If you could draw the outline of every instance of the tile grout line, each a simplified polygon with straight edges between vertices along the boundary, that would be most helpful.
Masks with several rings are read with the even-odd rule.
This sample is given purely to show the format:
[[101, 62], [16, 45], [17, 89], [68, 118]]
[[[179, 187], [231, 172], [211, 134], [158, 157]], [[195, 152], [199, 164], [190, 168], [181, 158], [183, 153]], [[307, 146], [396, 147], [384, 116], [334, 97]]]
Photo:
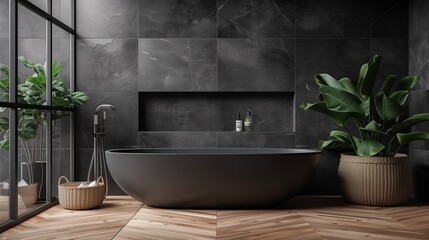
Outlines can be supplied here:
[[129, 222], [135, 217], [138, 212], [139, 214], [139, 211], [145, 206], [144, 202], [141, 206], [131, 217], [119, 230], [111, 239], [111, 240], [115, 239], [120, 232], [125, 228], [123, 227], [126, 227]]

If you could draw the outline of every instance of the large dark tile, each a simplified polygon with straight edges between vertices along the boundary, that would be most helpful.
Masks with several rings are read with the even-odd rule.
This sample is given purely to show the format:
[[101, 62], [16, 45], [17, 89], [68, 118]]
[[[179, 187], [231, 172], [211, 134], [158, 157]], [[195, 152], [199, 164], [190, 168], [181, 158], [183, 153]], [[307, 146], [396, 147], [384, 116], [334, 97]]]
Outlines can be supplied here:
[[211, 38], [216, 37], [216, 1], [210, 0], [160, 0], [156, 1], [150, 0], [140, 0], [139, 17], [139, 38]]
[[295, 134], [296, 144], [297, 147], [309, 147], [314, 148], [318, 147], [318, 142], [321, 140], [327, 140], [331, 131], [337, 129], [341, 128], [333, 122], [326, 116], [314, 111], [306, 110], [302, 109], [298, 106], [304, 102], [314, 103], [319, 101], [318, 97], [312, 93], [308, 94], [304, 92], [298, 92], [296, 96], [295, 130]]
[[[70, 179], [70, 151], [69, 149], [67, 150], [53, 150], [52, 153], [52, 174], [51, 176], [52, 186], [57, 186], [59, 178], [62, 176], [65, 176]], [[57, 187], [53, 187], [52, 192], [53, 196], [58, 196], [58, 189]]]
[[408, 38], [408, 13], [408, 9], [409, 1], [405, 0], [388, 0], [386, 1], [370, 1], [371, 17], [371, 38]]
[[351, 39], [339, 40], [341, 39], [298, 39], [296, 46], [296, 90], [306, 92], [305, 94], [311, 94], [306, 91], [310, 90], [313, 96], [317, 96], [318, 85], [315, 83], [314, 74], [327, 73], [338, 79], [344, 77], [348, 77], [353, 80], [357, 80], [361, 65], [369, 61], [369, 40]]
[[410, 74], [420, 76], [420, 81], [416, 88], [417, 89], [429, 89], [429, 18], [427, 17], [427, 13], [429, 10], [429, 1], [423, 0], [412, 0], [410, 6], [410, 21], [409, 28], [410, 26], [409, 46], [409, 66]]
[[76, 30], [79, 37], [84, 38], [138, 38], [138, 0], [76, 0]]
[[295, 38], [295, 0], [276, 0], [272, 1], [266, 0], [259, 1], [253, 0], [238, 0], [236, 1], [222, 0], [218, 2], [218, 37], [248, 37], [253, 38], [258, 37], [281, 38]]
[[293, 97], [291, 94], [273, 93], [214, 93], [140, 93], [139, 107], [140, 115], [140, 124], [139, 129], [142, 131], [235, 131], [235, 118], [240, 111], [243, 119], [247, 110], [251, 108], [255, 131], [280, 131], [293, 132]]
[[403, 77], [408, 75], [408, 39], [374, 39], [374, 38], [370, 40], [370, 48], [371, 56], [378, 54], [382, 56], [381, 65], [378, 74], [378, 81], [376, 85], [375, 89], [379, 89], [379, 88], [388, 75], [396, 75], [399, 79]]
[[139, 132], [139, 146], [145, 148], [204, 148], [202, 147], [212, 148], [217, 147], [217, 136], [215, 132]]
[[296, 32], [297, 38], [369, 38], [370, 34], [370, 22], [369, 1], [354, 1], [332, 0], [323, 0], [319, 1], [309, 0], [296, 1]]
[[[418, 91], [412, 91], [409, 106], [409, 115], [411, 116], [415, 114], [422, 113], [428, 113], [429, 111], [429, 104], [427, 104], [429, 101], [429, 90], [420, 90]], [[409, 144], [409, 148], [416, 149], [425, 150], [429, 151], [429, 141], [414, 141]], [[428, 132], [429, 130], [429, 122], [424, 122], [416, 125], [411, 129], [414, 131], [421, 131]]]
[[0, 38], [9, 38], [9, 0], [0, 0]]
[[232, 38], [230, 39], [218, 39], [218, 72], [219, 76], [218, 81], [218, 86], [220, 91], [294, 91], [295, 80], [295, 47], [294, 40], [280, 39], [248, 39]]
[[137, 91], [138, 85], [138, 61], [137, 57], [138, 39], [82, 39], [77, 41], [77, 89], [81, 91], [102, 92]]
[[213, 91], [217, 90], [217, 64], [216, 39], [139, 39], [139, 91]]
[[295, 137], [293, 133], [275, 132], [270, 133], [268, 132], [219, 132], [218, 135], [218, 147], [231, 148], [229, 147], [238, 148], [291, 148], [295, 147]]
[[425, 199], [423, 200], [429, 201], [429, 191], [427, 191], [429, 184], [429, 151], [410, 149], [409, 153], [409, 157], [412, 165], [413, 174], [414, 190], [414, 196], [418, 198]]
[[137, 107], [138, 101], [137, 92], [114, 92], [110, 93], [87, 93], [90, 98], [87, 104], [78, 108], [76, 114], [76, 148], [93, 148], [93, 117], [96, 107], [102, 104], [112, 104], [116, 109], [116, 111], [107, 111], [107, 118], [105, 121], [105, 126], [106, 134], [104, 142], [106, 148], [116, 148], [138, 146], [137, 138], [138, 126], [138, 111]]

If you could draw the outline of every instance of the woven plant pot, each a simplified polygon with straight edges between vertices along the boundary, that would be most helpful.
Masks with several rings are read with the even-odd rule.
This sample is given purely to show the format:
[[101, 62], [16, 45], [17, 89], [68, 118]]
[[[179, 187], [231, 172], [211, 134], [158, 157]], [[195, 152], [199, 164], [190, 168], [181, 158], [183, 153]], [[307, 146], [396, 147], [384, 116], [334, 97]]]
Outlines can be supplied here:
[[[106, 190], [103, 178], [100, 176], [97, 180], [97, 186], [94, 187], [80, 188], [77, 187], [83, 182], [71, 182], [64, 176], [60, 176], [58, 183], [58, 187], [59, 201], [60, 205], [66, 209], [75, 210], [82, 210], [95, 208], [102, 204], [105, 197]], [[67, 181], [64, 183], [60, 183], [64, 179]], [[91, 182], [87, 182], [88, 184]]]
[[402, 204], [410, 199], [412, 183], [411, 180], [411, 170], [407, 155], [403, 154], [397, 154], [393, 157], [362, 157], [349, 154], [341, 154], [340, 162], [338, 172], [340, 188], [345, 199], [353, 203], [362, 205], [379, 206], [389, 206]]
[[[18, 197], [20, 198], [27, 208], [31, 207], [36, 203], [38, 196], [38, 183], [34, 183], [24, 186], [18, 186]], [[5, 196], [9, 196], [9, 189], [1, 189], [0, 191], [0, 195]]]

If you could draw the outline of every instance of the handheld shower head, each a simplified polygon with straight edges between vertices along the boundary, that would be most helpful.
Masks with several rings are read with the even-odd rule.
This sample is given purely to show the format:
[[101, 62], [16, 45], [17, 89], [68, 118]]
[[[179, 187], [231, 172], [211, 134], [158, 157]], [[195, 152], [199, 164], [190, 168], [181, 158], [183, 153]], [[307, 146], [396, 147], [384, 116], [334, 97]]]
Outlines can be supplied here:
[[100, 105], [96, 108], [95, 113], [97, 114], [101, 111], [107, 109], [112, 109], [114, 111], [116, 110], [114, 106], [110, 104], [102, 104]]

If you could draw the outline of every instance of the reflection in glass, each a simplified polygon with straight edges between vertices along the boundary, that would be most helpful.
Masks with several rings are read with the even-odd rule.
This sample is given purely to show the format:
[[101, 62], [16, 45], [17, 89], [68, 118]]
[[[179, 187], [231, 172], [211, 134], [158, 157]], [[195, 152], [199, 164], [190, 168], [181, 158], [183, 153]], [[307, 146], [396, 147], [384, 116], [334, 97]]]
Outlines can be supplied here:
[[37, 105], [44, 105], [46, 101], [46, 84], [45, 80], [46, 64], [46, 21], [42, 18], [19, 4], [18, 27], [19, 31], [18, 48], [18, 72], [19, 76], [18, 95], [18, 102], [21, 103]]
[[58, 187], [57, 187], [59, 176], [65, 176], [69, 179], [71, 179], [70, 172], [70, 138], [71, 134], [70, 129], [70, 112], [62, 111], [53, 111], [52, 114], [53, 125], [52, 130], [52, 176], [53, 196], [58, 196]]
[[70, 97], [70, 61], [71, 63], [70, 54], [70, 35], [69, 33], [54, 25], [53, 26], [52, 52], [53, 64], [53, 72], [52, 95], [52, 105], [55, 106], [72, 107], [70, 99], [66, 98], [69, 96]]
[[53, 0], [52, 3], [52, 15], [59, 20], [70, 27], [71, 27], [72, 4], [72, 0]]
[[35, 109], [24, 109], [22, 108], [18, 110], [18, 137], [19, 141], [18, 148], [18, 192], [21, 188], [22, 195], [18, 197], [18, 201], [22, 201], [24, 204], [19, 207], [19, 214], [21, 214], [44, 203], [46, 196], [46, 111]]
[[9, 190], [10, 186], [9, 185], [10, 181], [9, 176], [9, 146], [8, 142], [9, 136], [9, 123], [8, 119], [9, 109], [5, 108], [0, 108], [0, 223], [9, 220]]

